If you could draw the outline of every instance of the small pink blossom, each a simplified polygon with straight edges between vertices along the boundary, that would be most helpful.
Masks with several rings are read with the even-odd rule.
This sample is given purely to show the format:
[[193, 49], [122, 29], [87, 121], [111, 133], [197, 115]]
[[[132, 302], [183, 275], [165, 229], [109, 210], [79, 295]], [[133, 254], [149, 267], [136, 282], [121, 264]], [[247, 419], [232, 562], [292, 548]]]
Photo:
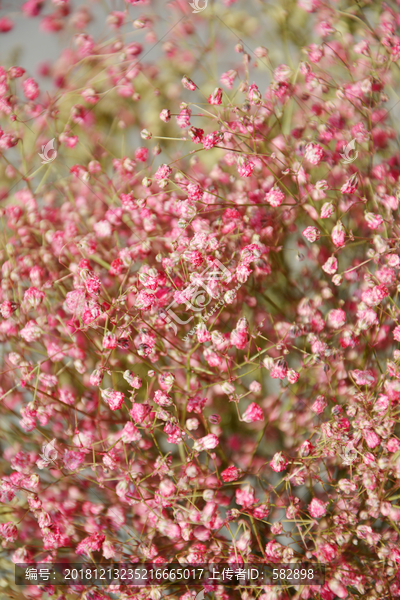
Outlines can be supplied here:
[[364, 438], [369, 448], [373, 449], [373, 448], [377, 447], [380, 443], [380, 439], [378, 435], [373, 431], [372, 430], [368, 430], [364, 432]]
[[286, 378], [288, 370], [287, 365], [285, 361], [281, 359], [275, 363], [274, 364], [271, 369], [270, 372], [271, 377], [275, 379], [279, 379], [278, 378], [282, 380]]
[[280, 190], [276, 188], [272, 188], [265, 196], [265, 201], [269, 203], [272, 207], [276, 208], [280, 206], [285, 199], [285, 197], [284, 193]]
[[221, 105], [222, 103], [222, 97], [223, 91], [222, 89], [218, 87], [219, 88], [215, 88], [214, 92], [210, 95], [208, 99], [208, 103], [212, 105]]
[[163, 407], [166, 406], [170, 406], [172, 403], [172, 399], [169, 395], [164, 392], [160, 390], [157, 390], [154, 395], [153, 399], [156, 404]]
[[14, 28], [14, 23], [12, 20], [5, 16], [4, 16], [0, 18], [0, 33], [6, 33], [10, 31]]
[[309, 47], [308, 51], [308, 55], [309, 59], [312, 63], [316, 63], [320, 62], [320, 61], [324, 55], [324, 50], [323, 46], [319, 46], [315, 44], [311, 44]]
[[202, 141], [204, 149], [208, 150], [211, 149], [218, 144], [221, 140], [222, 135], [218, 132], [216, 131], [214, 132], [204, 136], [201, 141]]
[[39, 87], [35, 80], [31, 77], [26, 79], [23, 83], [23, 88], [25, 97], [30, 100], [35, 100], [39, 95]]
[[100, 551], [100, 550], [105, 539], [105, 534], [95, 533], [85, 538], [77, 545], [76, 550], [76, 554], [81, 555], [79, 554], [84, 554], [90, 556], [89, 552]]
[[277, 472], [281, 472], [285, 470], [288, 464], [287, 460], [282, 453], [283, 452], [276, 452], [269, 464], [274, 471]]
[[393, 453], [397, 452], [400, 448], [400, 441], [396, 438], [390, 438], [387, 442], [386, 446], [388, 451], [392, 453]]
[[196, 88], [197, 87], [191, 79], [186, 76], [184, 76], [181, 81], [182, 81], [182, 85], [187, 89], [191, 91], [194, 91]]
[[330, 327], [334, 329], [338, 329], [342, 327], [346, 322], [346, 313], [341, 309], [335, 309], [330, 311], [327, 318], [327, 322]]
[[24, 296], [24, 300], [31, 308], [36, 309], [41, 303], [44, 300], [45, 296], [44, 292], [34, 287], [30, 287], [29, 289], [25, 291]]
[[194, 451], [200, 452], [204, 450], [208, 450], [213, 449], [217, 447], [219, 443], [218, 437], [214, 434], [209, 434], [195, 441], [193, 448]]
[[310, 226], [303, 230], [303, 235], [308, 241], [312, 243], [320, 239], [321, 235], [319, 230], [316, 227]]
[[316, 498], [313, 498], [311, 502], [308, 506], [308, 510], [310, 514], [313, 518], [320, 518], [326, 514], [326, 507], [328, 503], [320, 500]]
[[103, 348], [105, 349], [109, 349], [114, 350], [117, 346], [118, 341], [116, 335], [113, 333], [108, 333], [104, 336], [103, 341]]
[[383, 222], [383, 220], [382, 216], [377, 214], [371, 213], [366, 213], [365, 215], [365, 219], [367, 224], [370, 229], [375, 230], [379, 228]]
[[256, 501], [254, 489], [249, 485], [248, 485], [240, 489], [236, 489], [236, 503], [241, 506], [245, 509], [255, 504]]
[[357, 385], [370, 387], [374, 385], [376, 380], [375, 376], [371, 370], [366, 370], [364, 371], [357, 369], [351, 372], [352, 377]]
[[290, 384], [294, 384], [299, 380], [300, 374], [293, 369], [288, 369], [287, 373], [287, 377], [288, 381]]
[[223, 471], [221, 472], [221, 476], [224, 482], [226, 483], [234, 481], [236, 481], [240, 478], [242, 473], [241, 469], [238, 468], [232, 465]]
[[237, 71], [233, 70], [231, 70], [222, 74], [220, 80], [222, 84], [230, 90], [232, 89], [234, 81], [237, 76]]
[[18, 531], [16, 526], [12, 521], [8, 521], [8, 522], [0, 524], [0, 538], [4, 538], [5, 542], [10, 542], [12, 543], [16, 541], [18, 537]]
[[317, 414], [321, 414], [325, 409], [327, 405], [327, 401], [323, 395], [319, 395], [314, 402], [311, 407], [311, 410]]
[[321, 218], [325, 219], [331, 217], [334, 212], [335, 209], [333, 204], [331, 202], [327, 202], [322, 206], [320, 214]]
[[163, 109], [160, 114], [160, 119], [166, 123], [170, 121], [171, 117], [171, 113], [170, 110], [166, 109]]
[[332, 275], [335, 274], [338, 268], [338, 262], [336, 258], [337, 257], [331, 256], [325, 263], [322, 267], [323, 270], [327, 273]]
[[242, 420], [247, 423], [250, 423], [264, 420], [264, 415], [262, 410], [260, 406], [253, 402], [248, 407], [244, 413], [242, 417]]
[[172, 173], [172, 169], [166, 164], [162, 164], [157, 170], [154, 176], [155, 180], [167, 179]]
[[323, 160], [325, 153], [321, 146], [318, 144], [308, 144], [308, 145], [305, 152], [305, 157], [309, 162], [315, 166], [316, 166]]
[[341, 193], [344, 194], [353, 194], [356, 192], [358, 187], [358, 183], [357, 176], [354, 176], [348, 180], [341, 188]]
[[81, 465], [86, 455], [82, 452], [70, 450], [65, 450], [64, 455], [62, 459], [65, 468], [69, 470], [74, 471]]
[[150, 414], [151, 410], [150, 406], [146, 404], [133, 403], [132, 406], [131, 410], [129, 412], [132, 418], [135, 422], [139, 424], [143, 424], [147, 416]]
[[106, 401], [112, 411], [119, 410], [124, 402], [124, 394], [115, 390], [109, 388], [101, 391], [102, 396]]
[[345, 241], [345, 230], [341, 221], [338, 221], [337, 223], [332, 230], [332, 234], [331, 235], [333, 244], [337, 247], [340, 247], [344, 245]]

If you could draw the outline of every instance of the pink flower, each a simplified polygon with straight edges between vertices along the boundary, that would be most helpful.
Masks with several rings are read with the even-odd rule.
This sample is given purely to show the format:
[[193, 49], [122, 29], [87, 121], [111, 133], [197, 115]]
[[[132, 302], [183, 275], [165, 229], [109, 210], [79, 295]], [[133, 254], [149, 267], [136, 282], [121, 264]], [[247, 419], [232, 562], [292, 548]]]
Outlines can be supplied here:
[[311, 407], [311, 410], [317, 414], [321, 414], [325, 409], [327, 405], [327, 401], [323, 395], [319, 395], [314, 402]]
[[204, 450], [208, 450], [213, 449], [217, 447], [219, 443], [218, 437], [214, 434], [209, 434], [197, 440], [196, 440], [193, 446], [193, 450], [199, 452], [200, 452]]
[[214, 92], [210, 95], [208, 99], [208, 103], [212, 105], [221, 105], [222, 103], [222, 97], [223, 91], [222, 89], [218, 87], [219, 88], [215, 88]]
[[325, 263], [322, 267], [323, 270], [327, 273], [332, 275], [335, 274], [338, 268], [338, 262], [336, 258], [337, 257], [331, 256]]
[[115, 557], [117, 552], [114, 546], [111, 542], [107, 540], [103, 542], [102, 547], [102, 551], [103, 557], [107, 559], [111, 559]]
[[200, 323], [198, 327], [196, 328], [196, 332], [197, 338], [199, 343], [203, 343], [211, 341], [211, 335], [208, 330], [205, 324], [204, 323]]
[[20, 330], [19, 334], [25, 341], [29, 343], [37, 341], [41, 338], [43, 333], [41, 328], [37, 324], [35, 320], [30, 320], [25, 326], [24, 328]]
[[64, 455], [62, 459], [65, 468], [69, 470], [74, 471], [81, 465], [86, 455], [82, 452], [70, 450], [65, 450]]
[[241, 177], [250, 177], [253, 172], [254, 168], [254, 163], [252, 162], [248, 159], [241, 157], [240, 156], [238, 163], [238, 172]]
[[264, 504], [260, 504], [260, 505], [254, 508], [253, 511], [253, 516], [257, 519], [262, 519], [260, 520], [266, 519], [270, 511], [270, 509], [268, 505]]
[[222, 135], [220, 132], [215, 131], [203, 137], [202, 136], [202, 141], [204, 149], [208, 150], [213, 148], [215, 146], [221, 141]]
[[253, 488], [249, 485], [248, 485], [240, 489], [236, 489], [236, 503], [241, 506], [245, 509], [255, 504], [258, 501], [255, 497], [255, 492]]
[[333, 561], [337, 554], [337, 547], [333, 544], [323, 543], [318, 546], [317, 552], [316, 550], [315, 554], [320, 562], [328, 563]]
[[393, 453], [397, 452], [400, 448], [400, 441], [396, 438], [390, 438], [387, 442], [386, 446], [388, 451], [392, 453]]
[[170, 110], [166, 109], [163, 109], [160, 114], [160, 119], [166, 123], [170, 121], [171, 117], [171, 113]]
[[383, 220], [382, 216], [377, 214], [371, 213], [366, 213], [365, 215], [365, 219], [369, 228], [373, 230], [375, 230], [379, 228], [383, 222]]
[[103, 348], [105, 349], [109, 349], [114, 350], [117, 346], [118, 341], [116, 335], [113, 333], [108, 333], [104, 336], [103, 341]]
[[250, 104], [255, 105], [260, 104], [261, 100], [261, 94], [256, 84], [254, 83], [249, 86], [248, 94], [248, 98], [250, 102]]
[[190, 123], [191, 109], [186, 106], [184, 106], [181, 110], [179, 114], [176, 118], [178, 124], [180, 128], [183, 128], [190, 127]]
[[172, 173], [172, 169], [166, 164], [162, 164], [157, 170], [154, 176], [155, 180], [167, 179]]
[[182, 81], [182, 85], [187, 89], [191, 91], [194, 91], [196, 88], [197, 87], [191, 79], [186, 76], [184, 76], [181, 81]]
[[204, 132], [202, 129], [193, 127], [188, 128], [188, 135], [193, 142], [197, 144], [202, 143]]
[[318, 144], [308, 144], [305, 153], [305, 158], [312, 164], [316, 166], [323, 160], [325, 153], [321, 146]]
[[99, 551], [100, 550], [105, 539], [105, 534], [95, 533], [85, 538], [77, 545], [76, 550], [76, 554], [84, 554], [88, 556], [90, 552]]
[[291, 384], [295, 384], [299, 379], [300, 375], [299, 373], [292, 369], [288, 369], [287, 374], [287, 378], [289, 383]]
[[376, 379], [375, 376], [371, 370], [366, 370], [364, 371], [357, 369], [350, 372], [354, 380], [357, 385], [362, 386], [372, 387], [375, 383]]
[[172, 403], [172, 399], [169, 395], [164, 392], [160, 390], [157, 390], [154, 395], [153, 399], [156, 404], [163, 407], [166, 406], [170, 406]]
[[330, 311], [327, 318], [327, 322], [330, 327], [334, 329], [338, 329], [342, 327], [346, 322], [346, 313], [341, 309], [335, 309]]
[[334, 210], [334, 206], [331, 202], [327, 202], [322, 206], [321, 211], [320, 215], [321, 217], [322, 218], [328, 218], [333, 214]]
[[0, 33], [6, 33], [12, 30], [14, 26], [14, 22], [10, 19], [5, 16], [0, 18]]
[[319, 230], [316, 227], [310, 226], [303, 230], [303, 235], [308, 241], [312, 243], [320, 239], [321, 235]]
[[199, 414], [201, 414], [202, 413], [207, 400], [207, 398], [199, 395], [197, 395], [188, 399], [186, 410], [187, 409], [188, 414], [189, 413], [193, 412]]
[[101, 285], [101, 281], [97, 275], [93, 275], [93, 276], [86, 279], [85, 284], [86, 289], [89, 294], [94, 296], [98, 296], [100, 292]]
[[271, 369], [270, 374], [272, 378], [278, 378], [282, 380], [286, 378], [288, 370], [287, 365], [285, 361], [281, 359], [275, 363]]
[[25, 291], [24, 296], [24, 300], [28, 305], [34, 309], [36, 309], [41, 303], [45, 297], [45, 295], [43, 291], [41, 291], [34, 287], [30, 287], [29, 289]]
[[137, 309], [146, 311], [150, 309], [152, 306], [156, 304], [156, 296], [153, 294], [144, 291], [140, 291], [138, 295], [135, 302], [135, 305]]
[[8, 521], [8, 522], [0, 524], [0, 537], [4, 539], [6, 542], [10, 542], [12, 543], [16, 541], [18, 537], [18, 531], [16, 526], [12, 521]]
[[275, 453], [272, 459], [269, 464], [274, 471], [277, 472], [281, 472], [285, 470], [288, 464], [288, 463], [287, 459], [283, 456], [282, 452], [278, 452], [276, 453]]
[[38, 15], [40, 13], [44, 3], [44, 0], [27, 0], [22, 6], [22, 12], [28, 17], [34, 17]]
[[373, 431], [372, 430], [368, 430], [364, 432], [364, 438], [369, 448], [373, 449], [373, 448], [377, 447], [380, 443], [380, 439], [377, 434]]
[[146, 418], [150, 413], [151, 409], [149, 405], [145, 404], [133, 403], [132, 408], [129, 412], [132, 418], [136, 423], [143, 424]]
[[260, 406], [253, 402], [248, 407], [244, 413], [242, 417], [242, 420], [247, 423], [250, 423], [258, 421], [264, 420], [264, 417], [263, 412]]
[[120, 409], [124, 401], [124, 394], [115, 390], [108, 388], [109, 389], [101, 390], [101, 394], [104, 400], [108, 403], [111, 410], [114, 411]]
[[316, 498], [313, 498], [311, 502], [308, 506], [308, 510], [310, 514], [313, 518], [320, 518], [326, 514], [326, 507], [328, 504], [328, 502], [324, 502]]
[[284, 193], [280, 190], [276, 188], [272, 188], [265, 196], [265, 201], [269, 203], [272, 206], [276, 208], [280, 206], [285, 199], [285, 197]]
[[93, 228], [96, 234], [99, 238], [105, 238], [110, 237], [112, 233], [112, 229], [111, 224], [108, 222], [110, 221], [102, 220], [94, 224]]
[[232, 89], [234, 81], [238, 73], [234, 70], [230, 70], [222, 74], [220, 80], [223, 85], [229, 89]]
[[135, 152], [135, 159], [141, 162], [146, 162], [148, 158], [148, 149], [144, 147], [139, 147]]
[[336, 225], [334, 227], [331, 235], [333, 244], [337, 247], [340, 247], [344, 245], [345, 239], [345, 231], [343, 225], [341, 221], [338, 221]]
[[224, 482], [226, 483], [234, 481], [236, 481], [241, 477], [242, 473], [241, 469], [238, 468], [232, 465], [223, 471], [221, 472], [221, 476]]
[[29, 100], [34, 100], [38, 97], [39, 93], [39, 87], [38, 85], [34, 79], [30, 77], [26, 79], [23, 83], [23, 89], [25, 97]]
[[341, 190], [342, 194], [353, 194], [357, 191], [358, 185], [357, 175], [355, 175], [347, 181], [342, 187]]
[[398, 326], [394, 328], [393, 332], [393, 336], [395, 340], [400, 342], [400, 326]]

